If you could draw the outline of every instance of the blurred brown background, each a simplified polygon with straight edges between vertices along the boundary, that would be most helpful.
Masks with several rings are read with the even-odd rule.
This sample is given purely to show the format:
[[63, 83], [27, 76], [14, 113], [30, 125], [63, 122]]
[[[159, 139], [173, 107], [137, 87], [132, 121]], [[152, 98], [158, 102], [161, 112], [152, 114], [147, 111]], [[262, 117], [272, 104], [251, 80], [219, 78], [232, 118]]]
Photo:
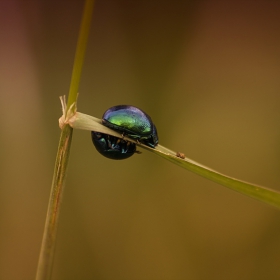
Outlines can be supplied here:
[[[139, 1], [97, 0], [81, 83], [78, 110], [100, 118], [107, 108], [119, 104], [130, 104], [140, 107], [151, 115], [157, 126], [161, 144], [171, 149], [183, 152], [190, 158], [228, 175], [279, 190], [280, 140], [279, 120], [280, 116], [280, 1], [274, 1]], [[66, 188], [61, 213], [53, 275], [55, 280], [98, 279], [188, 279], [194, 280], [223, 279], [280, 279], [280, 212], [261, 203], [241, 195], [186, 171], [146, 151], [127, 160], [121, 161], [108, 160], [97, 153], [92, 144], [89, 131], [74, 131], [73, 142]], [[1, 153], [0, 224], [0, 280], [34, 279], [45, 220], [54, 163], [60, 131], [58, 125], [61, 109], [58, 96], [68, 94], [75, 49], [84, 1], [69, 1], [1, 0], [0, 5], [0, 98], [1, 122], [0, 149]]]

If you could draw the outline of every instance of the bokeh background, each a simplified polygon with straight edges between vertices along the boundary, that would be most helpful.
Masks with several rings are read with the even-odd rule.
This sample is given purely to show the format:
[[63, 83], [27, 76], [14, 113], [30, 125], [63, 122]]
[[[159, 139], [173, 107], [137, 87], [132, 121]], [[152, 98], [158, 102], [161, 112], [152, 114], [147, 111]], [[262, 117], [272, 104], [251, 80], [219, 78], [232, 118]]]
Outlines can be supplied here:
[[[109, 107], [119, 104], [130, 104], [140, 107], [151, 115], [158, 128], [160, 143], [168, 148], [185, 153], [190, 158], [228, 175], [275, 189], [280, 190], [280, 132], [279, 128], [280, 112], [280, 4], [279, 0], [215, 1], [154, 1], [96, 0], [92, 25], [82, 77], [78, 106], [79, 111], [98, 117]], [[74, 131], [68, 176], [62, 206], [53, 274], [54, 280], [99, 279], [188, 279], [194, 280], [215, 279], [280, 279], [280, 211], [225, 188], [180, 168], [146, 151], [127, 160], [121, 161], [108, 160], [97, 153], [92, 144], [89, 131]], [[0, 99], [1, 120], [0, 149], [1, 154], [0, 199], [0, 280], [34, 279], [41, 242], [50, 190], [53, 169], [60, 132], [57, 121], [62, 112], [58, 97], [68, 93], [76, 44], [84, 1], [1, 0], [0, 5]]]

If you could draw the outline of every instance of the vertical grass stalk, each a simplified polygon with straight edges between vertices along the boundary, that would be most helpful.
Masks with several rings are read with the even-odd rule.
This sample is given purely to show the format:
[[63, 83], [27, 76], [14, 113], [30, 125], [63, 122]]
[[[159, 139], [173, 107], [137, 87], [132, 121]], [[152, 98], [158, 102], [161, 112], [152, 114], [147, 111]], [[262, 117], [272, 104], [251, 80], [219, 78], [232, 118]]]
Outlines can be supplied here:
[[[38, 265], [37, 269], [36, 280], [49, 280], [51, 277], [56, 239], [56, 235], [58, 224], [58, 218], [62, 200], [62, 196], [65, 183], [65, 180], [69, 157], [73, 130], [67, 123], [62, 129], [56, 159], [50, 196], [42, 242]], [[75, 57], [67, 105], [67, 111], [73, 103], [77, 103], [78, 91], [86, 48], [90, 27], [94, 3], [94, 0], [86, 0], [85, 2], [82, 20], [80, 28]]]

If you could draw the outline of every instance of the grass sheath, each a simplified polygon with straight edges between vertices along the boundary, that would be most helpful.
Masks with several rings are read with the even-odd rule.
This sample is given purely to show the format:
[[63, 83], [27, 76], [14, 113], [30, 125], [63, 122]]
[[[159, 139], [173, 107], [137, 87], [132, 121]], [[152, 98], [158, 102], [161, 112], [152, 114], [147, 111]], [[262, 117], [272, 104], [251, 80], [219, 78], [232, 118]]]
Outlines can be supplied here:
[[59, 213], [61, 202], [68, 160], [69, 158], [73, 129], [67, 124], [62, 130], [55, 164], [54, 175], [52, 185], [51, 192], [47, 214], [41, 249], [37, 271], [36, 280], [50, 279], [51, 277], [52, 268], [54, 256], [54, 252]]

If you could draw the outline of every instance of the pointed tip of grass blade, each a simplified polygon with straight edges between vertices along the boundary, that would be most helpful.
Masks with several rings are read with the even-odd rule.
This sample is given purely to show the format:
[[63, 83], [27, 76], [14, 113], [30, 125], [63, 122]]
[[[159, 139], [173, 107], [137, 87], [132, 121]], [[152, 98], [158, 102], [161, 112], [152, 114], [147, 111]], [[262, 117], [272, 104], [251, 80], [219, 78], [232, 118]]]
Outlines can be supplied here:
[[233, 190], [272, 206], [280, 209], [280, 193], [274, 190], [264, 187], [253, 184], [243, 181], [237, 179], [220, 173], [216, 171], [198, 163], [187, 158], [182, 158], [175, 153], [164, 147], [159, 145], [159, 147], [153, 151], [160, 156], [180, 166], [201, 176]]

